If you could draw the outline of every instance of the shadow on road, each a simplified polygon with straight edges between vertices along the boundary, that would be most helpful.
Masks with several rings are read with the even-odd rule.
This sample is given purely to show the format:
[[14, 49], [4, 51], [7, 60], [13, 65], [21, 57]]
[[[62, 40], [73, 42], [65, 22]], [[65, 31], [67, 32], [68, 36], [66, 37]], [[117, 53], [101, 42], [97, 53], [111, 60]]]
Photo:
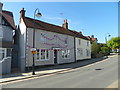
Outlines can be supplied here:
[[[84, 60], [80, 60], [76, 62], [69, 63], [56, 65], [52, 65], [42, 66], [36, 67], [36, 71], [42, 71], [49, 70], [62, 69], [67, 69], [68, 68], [73, 69], [77, 68], [91, 64], [97, 62], [101, 61], [106, 59], [106, 57], [103, 57], [101, 58], [90, 59]], [[29, 71], [33, 70], [31, 69], [33, 68], [29, 68]]]

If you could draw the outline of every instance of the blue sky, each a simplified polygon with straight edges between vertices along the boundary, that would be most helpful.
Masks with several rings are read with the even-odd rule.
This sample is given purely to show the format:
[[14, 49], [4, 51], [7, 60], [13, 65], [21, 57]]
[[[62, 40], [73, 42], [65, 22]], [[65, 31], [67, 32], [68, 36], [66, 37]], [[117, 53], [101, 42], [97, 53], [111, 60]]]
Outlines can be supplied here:
[[[116, 2], [73, 2], [75, 3], [71, 2], [6, 2], [4, 3], [3, 4], [3, 10], [8, 10], [13, 12], [16, 25], [19, 23], [19, 14], [20, 10], [24, 7], [26, 11], [26, 16], [29, 17], [33, 18], [35, 9], [38, 8], [39, 8], [40, 12], [42, 13], [42, 17], [38, 18], [37, 19], [53, 24], [59, 25], [60, 27], [63, 23], [63, 20], [66, 19], [68, 19], [69, 27], [69, 29], [78, 31], [82, 31], [82, 32], [85, 36], [89, 36], [94, 35], [98, 38], [98, 42], [104, 43], [105, 41], [105, 35], [106, 33], [110, 33], [112, 38], [118, 36], [118, 3]], [[110, 39], [109, 37], [108, 39]]]

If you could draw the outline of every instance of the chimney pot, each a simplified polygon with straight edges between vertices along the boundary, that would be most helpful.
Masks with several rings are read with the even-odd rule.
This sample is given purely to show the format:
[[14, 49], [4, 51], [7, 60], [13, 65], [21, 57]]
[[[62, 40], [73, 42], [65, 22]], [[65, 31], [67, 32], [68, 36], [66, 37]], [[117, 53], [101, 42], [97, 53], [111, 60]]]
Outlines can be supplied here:
[[94, 35], [92, 35], [91, 38], [94, 38]]
[[20, 12], [20, 18], [26, 17], [25, 16], [25, 11], [23, 7], [22, 10]]
[[79, 33], [82, 34], [81, 30]]
[[67, 19], [64, 20], [64, 24], [62, 24], [62, 27], [66, 29], [68, 29], [68, 25], [67, 20]]

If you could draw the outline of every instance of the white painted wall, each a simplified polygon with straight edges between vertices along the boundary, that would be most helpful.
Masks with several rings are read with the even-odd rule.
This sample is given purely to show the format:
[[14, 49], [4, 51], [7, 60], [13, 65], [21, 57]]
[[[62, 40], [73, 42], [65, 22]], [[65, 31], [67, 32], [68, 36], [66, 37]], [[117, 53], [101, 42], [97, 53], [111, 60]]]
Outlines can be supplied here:
[[[68, 59], [63, 59], [62, 56], [62, 51], [58, 51], [58, 64], [65, 63], [73, 62], [75, 61], [74, 52], [74, 41], [74, 37], [67, 35], [57, 33], [53, 32], [50, 32], [43, 30], [36, 29], [35, 34], [36, 32], [36, 38], [35, 36], [36, 40], [35, 47], [41, 49], [51, 49], [54, 47], [55, 48], [60, 48], [59, 45], [64, 46], [65, 46], [65, 43], [61, 41], [57, 38], [53, 40], [47, 40], [46, 38], [46, 42], [50, 44], [56, 44], [52, 46], [46, 45], [42, 43], [41, 43], [40, 39], [41, 37], [41, 33], [46, 34], [44, 35], [50, 38], [53, 38], [55, 34], [56, 35], [58, 36], [63, 40], [65, 40], [66, 37], [68, 37], [68, 47], [64, 49], [70, 49], [72, 50], [70, 51], [71, 56], [70, 54], [71, 57]], [[48, 60], [43, 61], [37, 60], [36, 56], [37, 57], [36, 55], [35, 59], [35, 64], [38, 65], [47, 65], [54, 64], [54, 57], [53, 59], [54, 54], [53, 50], [51, 50], [50, 53], [50, 59]], [[33, 34], [33, 28], [28, 28], [27, 31], [27, 45], [29, 46], [33, 46], [33, 36], [32, 38]], [[26, 66], [32, 66], [32, 54], [29, 47], [28, 49], [27, 47], [26, 52]], [[73, 49], [71, 49], [71, 48], [73, 48]]]
[[19, 31], [18, 35], [19, 41], [19, 53], [18, 57], [19, 55], [19, 61], [18, 59], [20, 69], [22, 70], [20, 71], [25, 71], [25, 53], [26, 39], [26, 29], [25, 22], [24, 24], [22, 17], [21, 19], [21, 23], [19, 25]]
[[[80, 60], [89, 59], [91, 58], [91, 45], [90, 41], [84, 39], [78, 38], [77, 37], [75, 38], [76, 42], [76, 60]], [[86, 54], [86, 49], [89, 50], [90, 53], [88, 57]], [[80, 49], [82, 49], [82, 53], [81, 55], [78, 51], [78, 47]], [[79, 39], [81, 40], [81, 44], [79, 44]], [[89, 44], [89, 46], [87, 46], [87, 41]]]

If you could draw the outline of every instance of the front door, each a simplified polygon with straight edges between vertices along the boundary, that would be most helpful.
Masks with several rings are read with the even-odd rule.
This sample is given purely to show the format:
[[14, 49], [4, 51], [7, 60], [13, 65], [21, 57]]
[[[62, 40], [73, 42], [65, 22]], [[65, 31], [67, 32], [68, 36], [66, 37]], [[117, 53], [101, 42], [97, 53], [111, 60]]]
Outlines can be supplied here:
[[54, 64], [57, 64], [57, 51], [58, 50], [54, 49]]

